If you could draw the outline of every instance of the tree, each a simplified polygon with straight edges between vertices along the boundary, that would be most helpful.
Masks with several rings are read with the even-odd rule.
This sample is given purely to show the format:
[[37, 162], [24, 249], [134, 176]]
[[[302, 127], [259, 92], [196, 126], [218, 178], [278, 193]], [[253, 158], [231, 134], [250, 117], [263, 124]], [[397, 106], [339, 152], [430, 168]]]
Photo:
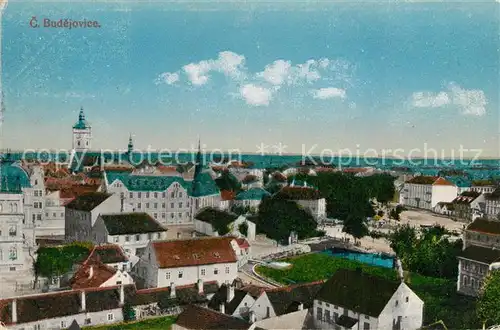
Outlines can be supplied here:
[[260, 204], [256, 220], [258, 231], [265, 234], [270, 238], [279, 241], [287, 240], [291, 232], [295, 231], [300, 239], [314, 236], [317, 224], [312, 215], [293, 201], [272, 197], [265, 197]]
[[248, 233], [248, 225], [245, 220], [245, 222], [241, 223], [238, 227], [238, 231], [243, 235], [246, 237], [247, 237]]
[[500, 324], [500, 270], [493, 270], [486, 277], [480, 292], [476, 307], [476, 311], [479, 318], [483, 324], [483, 329], [485, 329], [487, 324]]
[[222, 171], [221, 176], [214, 180], [220, 190], [226, 190], [233, 191], [237, 192], [241, 190], [241, 184], [234, 175], [233, 175], [228, 171]]
[[135, 310], [131, 304], [126, 302], [122, 308], [122, 309], [124, 321], [127, 322], [136, 320], [136, 314]]
[[346, 220], [344, 220], [343, 227], [343, 232], [344, 232], [351, 235], [357, 240], [369, 234], [369, 232], [365, 222], [365, 218], [359, 214], [353, 214], [348, 216]]

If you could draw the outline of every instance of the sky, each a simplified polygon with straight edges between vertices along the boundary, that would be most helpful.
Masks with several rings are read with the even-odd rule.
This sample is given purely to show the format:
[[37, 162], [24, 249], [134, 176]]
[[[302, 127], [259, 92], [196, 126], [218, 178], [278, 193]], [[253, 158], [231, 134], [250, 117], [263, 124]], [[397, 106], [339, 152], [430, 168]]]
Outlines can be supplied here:
[[[137, 148], [171, 149], [192, 148], [200, 138], [205, 149], [237, 149], [248, 152], [281, 150], [286, 153], [320, 152], [324, 150], [403, 150], [407, 152], [429, 148], [448, 154], [460, 149], [481, 150], [481, 157], [499, 157], [499, 107], [500, 5], [494, 2], [414, 3], [366, 1], [362, 3], [253, 1], [244, 4], [227, 1], [217, 3], [193, 2], [151, 2], [144, 4], [129, 2], [45, 2], [11, 1], [4, 11], [2, 21], [2, 84], [5, 106], [2, 147], [15, 149], [38, 148], [71, 148], [72, 127], [82, 106], [93, 131], [93, 149], [125, 149], [131, 133]], [[97, 21], [100, 27], [81, 28], [43, 27], [44, 19], [55, 21], [62, 19]], [[30, 27], [31, 17], [36, 17], [39, 27]]]

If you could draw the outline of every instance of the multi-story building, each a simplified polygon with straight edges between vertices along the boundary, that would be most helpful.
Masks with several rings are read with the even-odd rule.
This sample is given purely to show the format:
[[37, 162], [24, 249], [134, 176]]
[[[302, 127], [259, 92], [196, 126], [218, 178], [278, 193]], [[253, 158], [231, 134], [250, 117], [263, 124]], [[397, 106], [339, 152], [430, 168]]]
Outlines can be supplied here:
[[91, 192], [80, 195], [68, 204], [66, 205], [65, 212], [65, 239], [67, 242], [80, 241], [93, 241], [92, 229], [99, 215], [102, 214], [116, 213], [120, 212], [121, 206], [120, 197], [115, 194], [111, 194], [95, 192]]
[[451, 202], [458, 196], [458, 188], [456, 185], [442, 177], [424, 176], [416, 176], [405, 183], [400, 195], [400, 204], [412, 207], [433, 210], [439, 202]]
[[218, 207], [220, 203], [220, 191], [209, 173], [203, 170], [203, 163], [199, 151], [193, 180], [188, 180], [181, 176], [177, 175], [141, 172], [105, 172], [105, 177], [103, 190], [112, 193], [118, 194], [123, 201], [123, 208], [135, 212], [145, 212], [161, 223], [166, 225], [181, 224], [192, 224], [194, 215], [203, 207]]
[[459, 272], [457, 284], [457, 291], [466, 295], [477, 296], [484, 280], [489, 271], [492, 264], [500, 262], [500, 221], [492, 221], [480, 218], [468, 225], [463, 236], [464, 247], [462, 253], [458, 258], [459, 262]]
[[470, 190], [472, 191], [476, 191], [482, 193], [491, 193], [497, 188], [497, 184], [494, 181], [490, 180], [473, 180], [471, 184], [471, 186]]
[[466, 191], [462, 193], [451, 202], [452, 208], [452, 214], [453, 219], [460, 221], [466, 222], [470, 222], [477, 218], [481, 217], [483, 215], [485, 206], [485, 199], [484, 195], [479, 192], [473, 191]]
[[314, 188], [305, 186], [303, 188], [302, 186], [290, 185], [291, 186], [283, 187], [275, 196], [278, 198], [282, 198], [294, 201], [305, 209], [309, 211], [316, 220], [319, 221], [326, 218], [326, 201], [318, 190]]
[[99, 215], [92, 229], [92, 238], [94, 243], [99, 244], [103, 244], [110, 243], [120, 245], [124, 250], [126, 255], [131, 260], [133, 265], [138, 259], [138, 251], [142, 251], [149, 243], [152, 240], [165, 240], [167, 237], [167, 229], [162, 226], [147, 213], [119, 213], [115, 214], [103, 214]]
[[27, 174], [21, 167], [14, 163], [4, 159], [0, 161], [0, 284], [0, 296], [8, 296], [13, 294], [18, 288], [18, 284], [22, 285], [29, 284], [32, 279], [31, 271], [33, 262], [32, 256], [35, 254], [34, 231], [33, 224], [29, 221], [25, 221], [24, 207], [25, 196], [24, 192], [30, 190], [30, 182]]
[[423, 314], [424, 302], [403, 282], [395, 282], [364, 273], [360, 270], [339, 269], [323, 286], [315, 298], [313, 308], [314, 321], [316, 329], [362, 329], [367, 330], [374, 329], [383, 330], [387, 329], [400, 330], [415, 330], [421, 328], [423, 321]]
[[493, 192], [484, 194], [485, 200], [485, 213], [487, 218], [492, 220], [496, 220], [499, 218], [500, 214], [500, 188], [496, 188]]
[[227, 237], [212, 237], [208, 238], [200, 238], [187, 240], [155, 241], [150, 242], [141, 256], [139, 261], [132, 271], [145, 282], [147, 287], [165, 287], [173, 285], [177, 286], [195, 283], [200, 279], [204, 282], [211, 281], [216, 281], [220, 284], [224, 283], [228, 281], [232, 283], [236, 279], [238, 270], [236, 250], [238, 246], [234, 238]]

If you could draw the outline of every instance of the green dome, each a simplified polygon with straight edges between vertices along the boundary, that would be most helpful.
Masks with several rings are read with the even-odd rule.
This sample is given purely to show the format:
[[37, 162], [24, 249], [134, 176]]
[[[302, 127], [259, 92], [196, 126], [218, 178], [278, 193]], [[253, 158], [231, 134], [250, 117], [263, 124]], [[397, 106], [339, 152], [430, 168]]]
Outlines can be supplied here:
[[79, 116], [79, 120], [77, 121], [73, 127], [75, 129], [85, 129], [90, 128], [90, 124], [85, 120], [85, 116], [83, 110], [83, 108], [81, 108]]
[[27, 188], [31, 187], [29, 177], [25, 170], [15, 163], [8, 161], [4, 161], [0, 163], [0, 192], [20, 192], [22, 188]]

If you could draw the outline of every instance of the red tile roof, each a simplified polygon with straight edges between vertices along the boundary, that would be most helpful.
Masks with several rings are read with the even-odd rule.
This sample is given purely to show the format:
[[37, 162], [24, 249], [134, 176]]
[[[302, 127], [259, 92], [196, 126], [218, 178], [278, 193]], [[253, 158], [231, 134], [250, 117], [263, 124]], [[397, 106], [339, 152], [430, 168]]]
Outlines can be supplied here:
[[94, 254], [98, 256], [100, 261], [105, 264], [109, 264], [123, 262], [128, 262], [128, 257], [124, 253], [122, 248], [118, 245], [114, 244], [107, 244], [103, 245], [95, 246], [90, 255], [89, 258]]
[[250, 247], [250, 245], [246, 239], [242, 238], [237, 238], [236, 241], [238, 245], [241, 249], [248, 248]]
[[152, 246], [155, 252], [157, 261], [159, 268], [172, 268], [185, 266], [206, 265], [210, 264], [229, 263], [237, 262], [236, 254], [232, 247], [231, 242], [234, 238], [226, 237], [211, 237], [207, 238], [203, 238], [184, 240], [180, 240], [153, 242]]
[[242, 319], [221, 313], [207, 308], [194, 305], [187, 306], [176, 320], [176, 324], [186, 329], [198, 330], [213, 329], [230, 329], [234, 330], [239, 329], [249, 329], [251, 325]]
[[440, 177], [432, 184], [435, 185], [439, 185], [450, 186], [454, 186], [456, 185], [451, 182], [441, 177]]
[[79, 289], [92, 288], [99, 287], [116, 274], [117, 270], [111, 267], [106, 265], [99, 261], [92, 258], [82, 265], [75, 274], [70, 281], [72, 289]]
[[234, 191], [226, 190], [222, 190], [220, 191], [221, 199], [222, 201], [233, 200], [235, 199], [236, 193]]

